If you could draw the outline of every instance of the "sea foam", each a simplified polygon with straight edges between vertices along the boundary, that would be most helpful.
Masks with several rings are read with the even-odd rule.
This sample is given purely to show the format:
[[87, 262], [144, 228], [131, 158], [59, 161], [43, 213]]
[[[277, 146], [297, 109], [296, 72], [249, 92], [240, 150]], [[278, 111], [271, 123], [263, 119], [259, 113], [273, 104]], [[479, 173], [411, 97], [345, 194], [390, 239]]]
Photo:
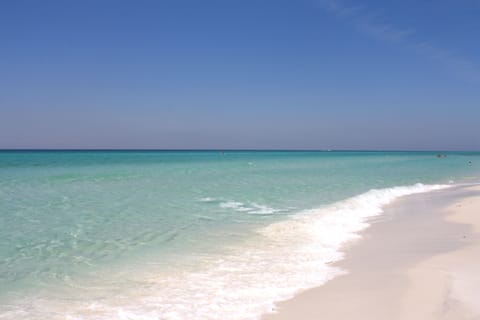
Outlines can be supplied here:
[[267, 206], [268, 205], [263, 205], [253, 202], [246, 204], [241, 202], [235, 201], [227, 201], [219, 203], [219, 206], [224, 209], [230, 209], [235, 211], [248, 213], [251, 214], [268, 215], [282, 212], [286, 212], [289, 210], [283, 209], [277, 209]]

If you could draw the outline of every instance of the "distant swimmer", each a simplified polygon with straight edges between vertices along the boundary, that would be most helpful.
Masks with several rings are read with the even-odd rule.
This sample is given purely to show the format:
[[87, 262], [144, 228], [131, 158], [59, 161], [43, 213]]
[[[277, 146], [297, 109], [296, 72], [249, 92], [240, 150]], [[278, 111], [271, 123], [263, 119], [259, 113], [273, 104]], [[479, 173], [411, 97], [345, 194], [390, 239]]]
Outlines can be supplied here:
[[468, 161], [468, 165], [471, 166], [472, 164], [472, 162], [470, 161]]

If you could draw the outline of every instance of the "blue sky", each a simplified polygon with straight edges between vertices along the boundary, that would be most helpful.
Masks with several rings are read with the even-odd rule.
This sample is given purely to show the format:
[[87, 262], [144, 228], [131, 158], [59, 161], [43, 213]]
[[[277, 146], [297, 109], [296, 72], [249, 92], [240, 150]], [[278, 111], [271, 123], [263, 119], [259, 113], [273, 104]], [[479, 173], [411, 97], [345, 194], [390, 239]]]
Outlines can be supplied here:
[[118, 0], [46, 1], [2, 0], [0, 4], [0, 148], [126, 148], [369, 149], [480, 150], [480, 0], [393, 1], [279, 0], [219, 0], [215, 1], [165, 0]]

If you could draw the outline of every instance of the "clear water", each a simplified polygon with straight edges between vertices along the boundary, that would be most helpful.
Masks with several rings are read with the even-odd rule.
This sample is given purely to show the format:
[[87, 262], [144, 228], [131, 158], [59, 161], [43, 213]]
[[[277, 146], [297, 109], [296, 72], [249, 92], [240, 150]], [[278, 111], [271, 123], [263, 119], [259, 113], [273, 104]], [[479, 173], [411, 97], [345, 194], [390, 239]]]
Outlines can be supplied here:
[[329, 266], [329, 262], [341, 259], [340, 245], [358, 237], [357, 232], [367, 226], [367, 218], [381, 213], [381, 207], [402, 195], [433, 190], [454, 183], [479, 181], [480, 153], [448, 153], [445, 159], [428, 152], [337, 152], [147, 151], [1, 151], [0, 156], [0, 319], [255, 319], [272, 308], [272, 302], [292, 296], [299, 289], [318, 285], [343, 272]]

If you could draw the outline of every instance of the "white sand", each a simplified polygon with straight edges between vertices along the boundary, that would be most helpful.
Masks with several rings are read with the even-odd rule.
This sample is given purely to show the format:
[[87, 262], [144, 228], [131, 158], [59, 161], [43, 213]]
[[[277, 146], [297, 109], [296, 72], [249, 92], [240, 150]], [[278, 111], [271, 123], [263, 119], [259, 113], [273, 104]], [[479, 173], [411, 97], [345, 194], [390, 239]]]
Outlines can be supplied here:
[[416, 319], [420, 320], [439, 319], [480, 319], [480, 187], [463, 187], [449, 190], [408, 197], [399, 201], [386, 209], [386, 215], [363, 233], [364, 239], [353, 244], [346, 248], [347, 258], [337, 265], [349, 271], [347, 275], [336, 278], [323, 286], [302, 292], [291, 300], [279, 303], [277, 313], [265, 315], [264, 319], [272, 320], [297, 319], [370, 319]]
[[[409, 284], [401, 302], [403, 312], [400, 318], [407, 319], [480, 319], [480, 245], [478, 236], [480, 232], [480, 196], [461, 199], [447, 209], [451, 214], [447, 216], [446, 221], [471, 225], [474, 233], [471, 242], [465, 248], [432, 257], [425, 260], [408, 270]], [[480, 191], [477, 187], [475, 191]]]

